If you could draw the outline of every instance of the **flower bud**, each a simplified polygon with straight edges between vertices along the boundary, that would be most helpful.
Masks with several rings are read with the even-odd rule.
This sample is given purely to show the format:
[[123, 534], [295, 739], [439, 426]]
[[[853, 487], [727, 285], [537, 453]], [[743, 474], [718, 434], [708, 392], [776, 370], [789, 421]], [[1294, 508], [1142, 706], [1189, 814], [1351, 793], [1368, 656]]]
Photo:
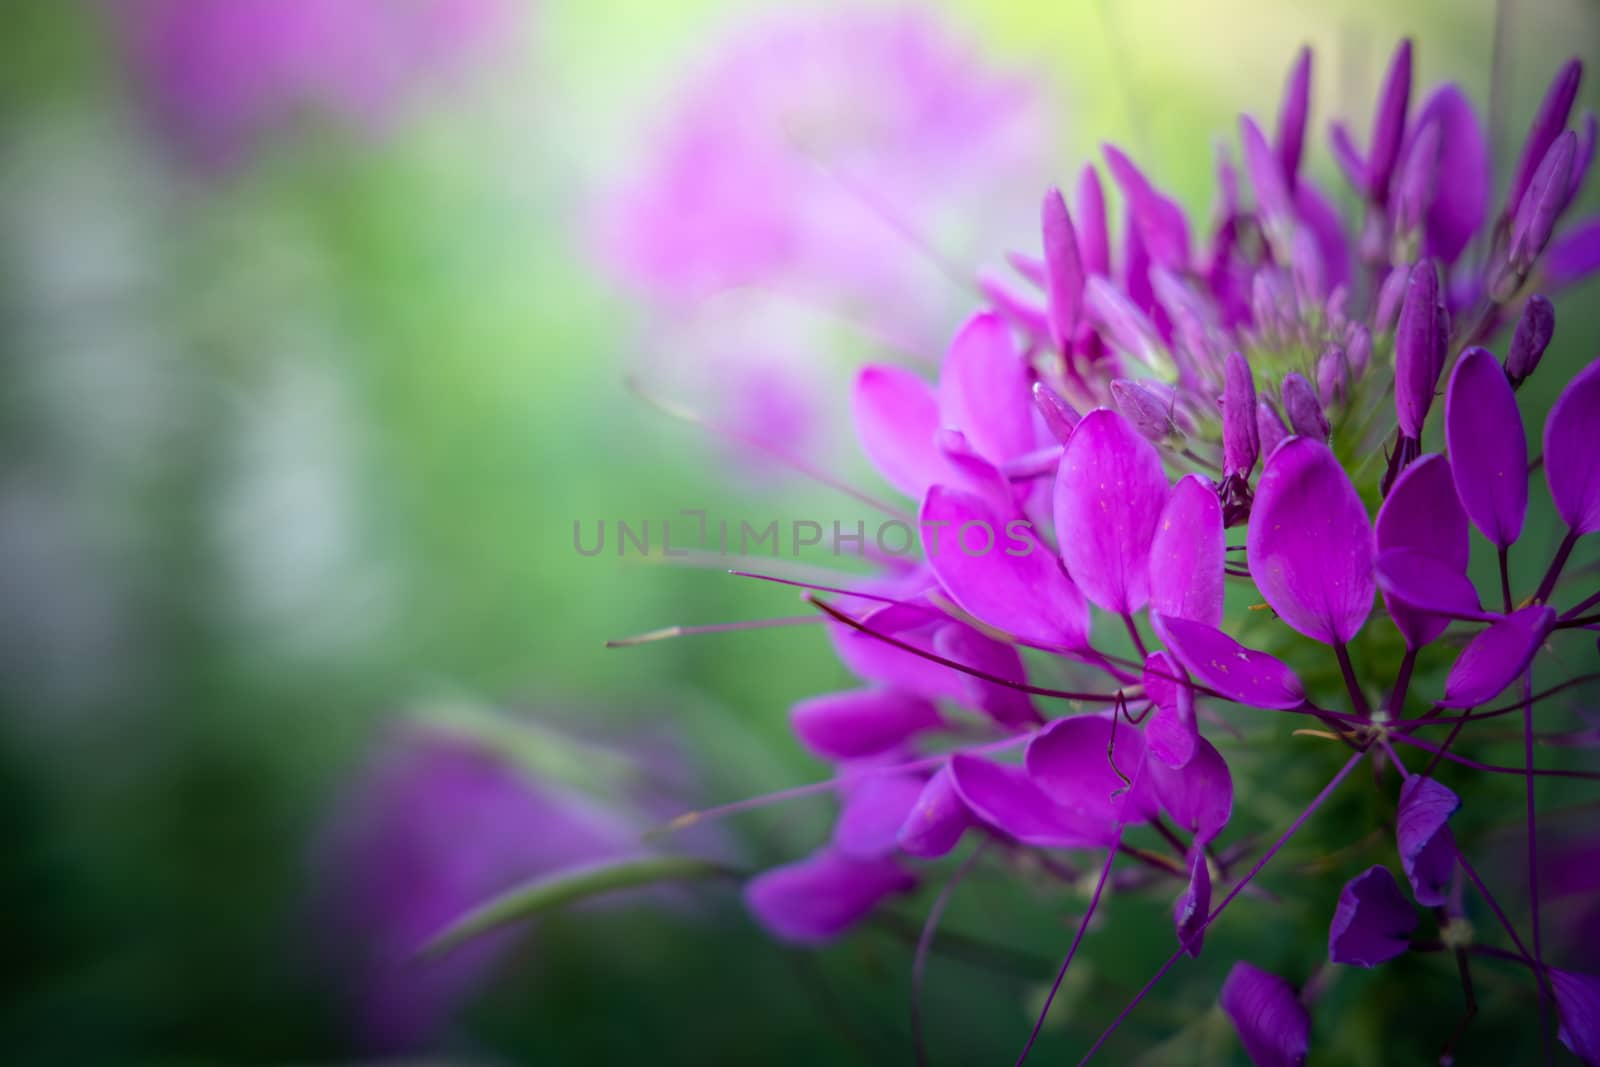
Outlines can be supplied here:
[[1343, 347], [1333, 342], [1324, 347], [1316, 366], [1318, 394], [1324, 407], [1344, 403], [1348, 396], [1349, 380], [1346, 353]]
[[1528, 299], [1515, 330], [1505, 364], [1506, 375], [1515, 389], [1534, 372], [1553, 335], [1554, 323], [1554, 312], [1550, 301], [1542, 295], [1534, 295]]
[[1257, 402], [1257, 422], [1261, 456], [1270, 458], [1275, 449], [1290, 435], [1279, 415], [1268, 401], [1262, 399]]
[[1372, 336], [1367, 327], [1359, 323], [1352, 323], [1346, 332], [1344, 348], [1347, 363], [1352, 383], [1358, 381], [1364, 376], [1371, 361], [1373, 347]]
[[1519, 276], [1525, 276], [1548, 242], [1558, 217], [1568, 198], [1567, 194], [1577, 148], [1577, 138], [1574, 132], [1566, 131], [1555, 140], [1536, 171], [1523, 197], [1514, 220], [1509, 257], [1510, 268]]
[[1035, 382], [1032, 387], [1032, 394], [1035, 405], [1050, 432], [1064, 445], [1082, 416], [1051, 388], [1043, 382]]
[[1281, 398], [1290, 426], [1295, 434], [1324, 442], [1329, 435], [1330, 426], [1311, 383], [1303, 376], [1297, 373], [1289, 373], [1282, 383]]
[[1372, 137], [1367, 160], [1368, 199], [1375, 204], [1383, 204], [1387, 201], [1390, 181], [1404, 137], [1412, 76], [1412, 42], [1407, 38], [1401, 42], [1392, 59], [1380, 95], [1378, 107], [1374, 117]]
[[1581, 82], [1582, 62], [1572, 58], [1555, 76], [1529, 129], [1507, 196], [1506, 215], [1513, 218], [1518, 214], [1525, 194], [1535, 173], [1552, 145], [1565, 128]]
[[1419, 439], [1442, 368], [1447, 341], [1447, 331], [1443, 326], [1439, 303], [1440, 289], [1437, 269], [1431, 260], [1425, 260], [1412, 269], [1398, 323], [1395, 341], [1395, 404], [1402, 433], [1406, 438]]
[[1404, 297], [1410, 274], [1410, 267], [1402, 265], [1394, 268], [1389, 272], [1381, 286], [1376, 303], [1373, 325], [1373, 330], [1379, 334], [1388, 332], [1394, 325]]
[[1110, 392], [1117, 409], [1141, 435], [1158, 444], [1167, 442], [1181, 435], [1172, 417], [1175, 403], [1175, 393], [1169, 388], [1154, 382], [1129, 379], [1116, 379], [1110, 383]]
[[1409, 147], [1390, 203], [1390, 213], [1398, 254], [1396, 258], [1403, 260], [1413, 258], [1421, 241], [1421, 233], [1433, 196], [1437, 176], [1441, 135], [1438, 121], [1430, 121], [1417, 134]]
[[1261, 440], [1256, 411], [1256, 391], [1250, 366], [1242, 355], [1236, 352], [1228, 356], [1225, 369], [1225, 389], [1223, 401], [1224, 474], [1248, 477], [1255, 465], [1260, 452]]

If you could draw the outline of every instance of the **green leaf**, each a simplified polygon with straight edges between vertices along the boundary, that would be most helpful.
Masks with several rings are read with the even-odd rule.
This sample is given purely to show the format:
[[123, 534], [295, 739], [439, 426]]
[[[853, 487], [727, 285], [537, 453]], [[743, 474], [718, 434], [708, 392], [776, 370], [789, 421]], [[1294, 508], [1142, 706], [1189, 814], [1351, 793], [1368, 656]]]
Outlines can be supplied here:
[[429, 940], [417, 953], [421, 959], [436, 959], [464, 943], [493, 930], [587, 898], [622, 889], [635, 888], [668, 881], [690, 881], [737, 876], [737, 872], [718, 864], [690, 857], [659, 856], [574, 868], [527, 882], [473, 909]]

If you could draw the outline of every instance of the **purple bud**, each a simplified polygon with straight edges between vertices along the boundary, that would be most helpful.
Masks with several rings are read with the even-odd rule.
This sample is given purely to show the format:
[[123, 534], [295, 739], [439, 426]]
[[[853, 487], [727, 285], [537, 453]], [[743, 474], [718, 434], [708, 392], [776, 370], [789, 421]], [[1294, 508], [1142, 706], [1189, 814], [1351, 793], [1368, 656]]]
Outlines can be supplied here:
[[1256, 413], [1256, 391], [1249, 362], [1236, 351], [1228, 356], [1225, 371], [1225, 390], [1223, 401], [1224, 474], [1247, 478], [1256, 464], [1261, 448], [1261, 436]]
[[1041, 213], [1050, 321], [1057, 349], [1069, 353], [1082, 306], [1084, 275], [1075, 232], [1065, 201], [1059, 190], [1051, 188], [1044, 197]]
[[1290, 191], [1280, 168], [1280, 161], [1268, 144], [1264, 135], [1253, 119], [1243, 114], [1239, 120], [1242, 156], [1255, 196], [1258, 214], [1271, 240], [1281, 248], [1281, 241], [1293, 225], [1293, 211]]
[[1290, 249], [1290, 265], [1296, 294], [1304, 303], [1315, 304], [1326, 292], [1326, 271], [1316, 234], [1306, 227], [1300, 227], [1294, 232]]
[[1407, 38], [1401, 42], [1392, 59], [1383, 85], [1374, 119], [1372, 136], [1367, 161], [1367, 191], [1369, 199], [1376, 204], [1386, 203], [1390, 179], [1401, 147], [1405, 129], [1412, 75], [1412, 42]]
[[1331, 343], [1324, 347], [1316, 366], [1318, 394], [1324, 407], [1344, 403], [1348, 394], [1349, 377], [1345, 350], [1337, 344]]
[[1392, 269], [1386, 277], [1380, 289], [1376, 303], [1373, 325], [1373, 331], [1380, 334], [1388, 332], [1394, 324], [1405, 294], [1410, 274], [1410, 267], [1402, 265]]
[[1088, 273], [1109, 276], [1111, 267], [1104, 195], [1096, 169], [1091, 165], [1086, 165], [1080, 174], [1076, 189], [1076, 200], [1079, 246], [1083, 268]]
[[1172, 418], [1175, 397], [1171, 390], [1153, 382], [1128, 379], [1115, 379], [1110, 384], [1111, 397], [1119, 412], [1146, 438], [1158, 444], [1179, 432]]
[[1565, 129], [1581, 81], [1582, 62], [1574, 58], [1562, 67], [1553, 80], [1530, 127], [1507, 197], [1506, 217], [1516, 217], [1521, 207], [1523, 198], [1535, 173], [1552, 145]]
[[1505, 365], [1506, 374], [1514, 387], [1518, 386], [1534, 372], [1553, 335], [1554, 313], [1552, 303], [1544, 296], [1535, 294], [1526, 303], [1514, 333]]
[[1281, 399], [1291, 427], [1296, 435], [1326, 441], [1330, 432], [1330, 427], [1314, 388], [1305, 377], [1297, 373], [1289, 373], [1282, 382]]
[[1204, 849], [1194, 848], [1189, 859], [1189, 878], [1186, 888], [1174, 904], [1174, 923], [1180, 943], [1191, 957], [1198, 957], [1202, 949], [1204, 933], [1202, 925], [1209, 917], [1211, 905], [1211, 881]]
[[1397, 238], [1408, 243], [1416, 240], [1420, 234], [1433, 196], [1438, 168], [1441, 135], [1438, 121], [1427, 123], [1409, 145], [1390, 206], [1390, 215]]
[[1577, 147], [1576, 133], [1567, 130], [1557, 138], [1548, 151], [1529, 184], [1514, 220], [1509, 257], [1511, 267], [1518, 275], [1525, 275], [1548, 242], [1560, 212], [1564, 208]]
[[1312, 66], [1312, 50], [1304, 46], [1298, 55], [1287, 82], [1277, 124], [1275, 145], [1282, 173], [1291, 190], [1295, 187], [1303, 149], [1304, 137], [1310, 101], [1310, 82]]
[[1396, 411], [1402, 432], [1408, 438], [1419, 440], [1442, 368], [1447, 340], [1446, 331], [1441, 329], [1439, 277], [1434, 263], [1427, 259], [1411, 270], [1395, 338], [1396, 381], [1395, 388]]
[[1279, 415], [1267, 400], [1262, 399], [1257, 402], [1257, 424], [1261, 455], [1270, 458], [1274, 451], [1290, 435]]
[[1345, 345], [1346, 360], [1352, 382], [1361, 380], [1370, 364], [1373, 345], [1371, 334], [1367, 327], [1359, 323], [1352, 323], [1346, 334]]
[[1043, 382], [1035, 382], [1032, 388], [1033, 400], [1047, 427], [1056, 438], [1064, 444], [1068, 439], [1081, 418], [1078, 412], [1051, 388]]

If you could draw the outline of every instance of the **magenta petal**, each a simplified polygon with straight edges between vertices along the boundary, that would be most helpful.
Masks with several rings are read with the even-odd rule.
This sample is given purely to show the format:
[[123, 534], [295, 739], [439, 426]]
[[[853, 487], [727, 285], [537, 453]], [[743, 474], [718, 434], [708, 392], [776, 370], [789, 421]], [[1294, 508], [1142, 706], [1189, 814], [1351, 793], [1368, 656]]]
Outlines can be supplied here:
[[953, 757], [950, 766], [955, 791], [972, 813], [990, 827], [1027, 845], [1064, 848], [1103, 847], [1113, 841], [1117, 829], [1115, 823], [1057, 805], [1022, 767], [1002, 764], [962, 753]]
[[1578, 1057], [1588, 1065], [1600, 1065], [1600, 977], [1551, 968], [1548, 972], [1560, 1019], [1559, 1039]]
[[1148, 778], [1162, 809], [1169, 813], [1179, 826], [1195, 835], [1196, 844], [1202, 846], [1219, 834], [1231, 816], [1233, 796], [1231, 774], [1220, 752], [1204, 738], [1199, 738], [1194, 756], [1183, 768], [1173, 768], [1159, 760], [1146, 762]]
[[1449, 708], [1472, 708], [1494, 698], [1526, 670], [1543, 642], [1553, 629], [1557, 618], [1554, 609], [1536, 603], [1501, 619], [1474, 637], [1459, 655], [1448, 676], [1441, 706]]
[[1309, 1014], [1288, 982], [1241, 960], [1232, 967], [1220, 995], [1221, 1006], [1232, 1022], [1252, 1062], [1257, 1067], [1302, 1067], [1307, 1058], [1311, 1022]]
[[[936, 485], [928, 492], [920, 516], [928, 562], [945, 590], [955, 602], [978, 619], [1029, 644], [1050, 648], [1079, 648], [1085, 645], [1090, 622], [1088, 605], [1053, 553], [1040, 542], [1025, 520], [1004, 521], [974, 494]], [[978, 552], [987, 541], [987, 550]]]
[[1376, 565], [1378, 581], [1387, 602], [1407, 613], [1407, 621], [1427, 622], [1438, 621], [1440, 631], [1453, 619], [1488, 621], [1499, 617], [1481, 609], [1475, 587], [1468, 576], [1452, 564], [1418, 549], [1395, 549], [1378, 554]]
[[1389, 868], [1375, 865], [1354, 878], [1342, 890], [1329, 933], [1329, 957], [1332, 962], [1371, 968], [1400, 955], [1409, 950], [1409, 939], [1417, 924], [1415, 909], [1403, 894]]
[[[998, 641], [963, 623], [953, 622], [942, 625], [934, 633], [933, 650], [945, 658], [994, 677], [1017, 683], [1027, 683], [1026, 670], [1020, 655], [1014, 646]], [[940, 670], [956, 676], [956, 685], [964, 702], [981, 711], [1003, 727], [1032, 726], [1040, 717], [1029, 695], [1013, 687], [940, 666]]]
[[964, 434], [956, 430], [942, 429], [935, 433], [935, 446], [945, 465], [945, 473], [938, 481], [960, 488], [979, 497], [993, 510], [1008, 513], [1014, 510], [1016, 499], [1010, 483], [995, 465], [976, 452]]
[[941, 425], [960, 430], [980, 455], [997, 462], [1031, 450], [1034, 444], [1031, 389], [1032, 381], [1028, 367], [1003, 319], [997, 313], [985, 312], [969, 318], [953, 340], [942, 368], [938, 396], [938, 418]]
[[791, 722], [797, 737], [814, 753], [831, 760], [855, 759], [879, 754], [899, 746], [918, 732], [940, 726], [942, 721], [935, 706], [929, 701], [905, 692], [891, 689], [869, 689], [828, 694], [810, 698], [797, 703], [791, 710]]
[[1373, 568], [1373, 540], [1365, 509], [1342, 467], [1326, 445], [1306, 438], [1290, 438], [1268, 460], [1258, 486], [1247, 535], [1249, 569], [1265, 599], [1283, 620], [1304, 635], [1329, 644], [1345, 643], [1360, 630], [1370, 612], [1376, 590]]
[[1185, 890], [1174, 905], [1174, 922], [1179, 942], [1190, 957], [1199, 958], [1203, 946], [1204, 934], [1203, 924], [1209, 916], [1211, 904], [1211, 882], [1209, 868], [1204, 850], [1198, 847], [1191, 850], [1189, 861], [1188, 882]]
[[1442, 179], [1435, 183], [1432, 201], [1427, 211], [1425, 253], [1449, 264], [1454, 263], [1481, 226], [1488, 211], [1492, 172], [1485, 135], [1470, 101], [1458, 87], [1449, 83], [1436, 89], [1426, 101], [1415, 124], [1418, 130], [1435, 121], [1441, 134], [1437, 170]]
[[924, 784], [920, 779], [909, 775], [884, 773], [871, 775], [847, 787], [847, 795], [833, 833], [833, 844], [841, 853], [855, 858], [868, 859], [890, 855], [896, 850], [898, 833], [919, 800]]
[[940, 424], [938, 405], [932, 385], [910, 371], [889, 365], [871, 365], [863, 368], [856, 379], [852, 400], [852, 413], [857, 432], [869, 460], [886, 481], [910, 497], [920, 497], [928, 485], [938, 478], [943, 468], [934, 446], [934, 435]]
[[1155, 631], [1172, 654], [1196, 680], [1225, 698], [1248, 706], [1284, 710], [1297, 708], [1305, 704], [1305, 693], [1300, 680], [1288, 666], [1267, 654], [1246, 648], [1218, 629], [1190, 620], [1172, 619], [1156, 614], [1151, 619]]
[[916, 886], [916, 879], [890, 859], [857, 860], [826, 848], [801, 861], [766, 871], [752, 879], [744, 888], [745, 905], [770, 932], [781, 939], [802, 944], [830, 940], [864, 918], [880, 901], [891, 894], [908, 892]]
[[1149, 610], [1173, 617], [1190, 619], [1219, 627], [1223, 614], [1225, 541], [1222, 508], [1214, 487], [1204, 476], [1191, 473], [1181, 478], [1173, 488], [1162, 511], [1151, 546], [1149, 565]]
[[[1432, 453], [1412, 462], [1394, 483], [1379, 512], [1375, 525], [1375, 540], [1380, 553], [1378, 567], [1380, 588], [1384, 582], [1383, 553], [1398, 549], [1420, 550], [1442, 561], [1471, 586], [1465, 575], [1470, 553], [1469, 522], [1458, 498], [1448, 460]], [[1420, 648], [1437, 638], [1448, 627], [1449, 619], [1414, 610], [1384, 588], [1385, 606], [1411, 649]], [[1476, 608], [1475, 589], [1469, 599]]]
[[1490, 542], [1503, 549], [1516, 542], [1522, 530], [1528, 502], [1527, 451], [1523, 425], [1512, 387], [1498, 360], [1486, 349], [1474, 346], [1462, 353], [1451, 377], [1446, 402], [1446, 433], [1451, 469], [1460, 503], [1477, 527]]
[[1455, 793], [1432, 778], [1414, 774], [1404, 782], [1401, 793], [1396, 822], [1397, 843], [1403, 869], [1412, 886], [1416, 902], [1426, 907], [1443, 906], [1455, 857], [1454, 848], [1447, 832], [1448, 820], [1460, 806], [1460, 799]]
[[948, 854], [956, 845], [967, 828], [975, 824], [975, 820], [956, 791], [950, 767], [947, 763], [929, 778], [898, 831], [897, 842], [900, 849], [908, 855], [920, 858], [936, 858]]
[[1171, 767], [1181, 768], [1193, 759], [1199, 737], [1195, 714], [1193, 691], [1184, 679], [1181, 666], [1166, 651], [1156, 651], [1146, 658], [1142, 679], [1146, 693], [1155, 706], [1144, 728], [1146, 744], [1149, 752]]
[[1588, 534], [1600, 529], [1600, 451], [1595, 448], [1600, 438], [1600, 360], [1596, 360], [1576, 376], [1563, 391], [1547, 418], [1543, 440], [1546, 476], [1557, 512], [1576, 534]]
[[1144, 739], [1138, 729], [1124, 721], [1117, 722], [1113, 748], [1113, 718], [1099, 715], [1078, 715], [1054, 720], [1028, 744], [1025, 762], [1027, 772], [1037, 786], [1059, 806], [1077, 812], [1087, 824], [1114, 827], [1119, 823], [1143, 821], [1157, 810], [1150, 789], [1141, 774], [1145, 752]]
[[1055, 490], [1055, 520], [1061, 554], [1070, 575], [1090, 601], [1105, 610], [1118, 613], [1136, 611], [1148, 601], [1150, 549], [1167, 493], [1166, 477], [1157, 450], [1120, 415], [1107, 409], [1098, 409], [1084, 416], [1066, 446], [1058, 472]]
[[1433, 400], [1447, 345], [1447, 333], [1440, 320], [1440, 284], [1437, 268], [1432, 260], [1424, 260], [1411, 270], [1405, 289], [1394, 341], [1396, 369], [1395, 402], [1398, 421], [1405, 436], [1416, 439], [1420, 436]]

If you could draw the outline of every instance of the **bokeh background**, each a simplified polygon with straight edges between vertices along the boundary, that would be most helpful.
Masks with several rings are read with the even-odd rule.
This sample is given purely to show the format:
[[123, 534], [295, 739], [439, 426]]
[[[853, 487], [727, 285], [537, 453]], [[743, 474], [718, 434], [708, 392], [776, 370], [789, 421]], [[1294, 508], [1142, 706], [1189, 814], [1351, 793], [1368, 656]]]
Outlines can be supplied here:
[[[860, 325], [861, 290], [707, 297], [698, 291], [666, 309], [629, 259], [675, 202], [642, 200], [664, 134], [722, 48], [765, 20], [852, 16], [868, 5], [660, 0], [10, 0], [0, 41], [0, 585], [0, 1051], [7, 1063], [281, 1063], [435, 1054], [455, 1063], [907, 1061], [909, 948], [928, 897], [837, 948], [805, 954], [768, 941], [724, 884], [649, 893], [547, 917], [447, 971], [425, 976], [408, 949], [456, 909], [538, 868], [648, 847], [691, 848], [753, 868], [803, 854], [824, 832], [825, 800], [731, 820], [671, 844], [640, 846], [638, 833], [680, 811], [795, 785], [824, 773], [788, 736], [788, 703], [845, 681], [815, 626], [693, 637], [613, 651], [603, 641], [660, 627], [798, 614], [792, 595], [702, 566], [575, 552], [573, 524], [660, 519], [692, 507], [734, 520], [858, 518], [849, 503], [645, 402], [627, 384], [759, 427], [792, 421], [795, 447], [858, 478], [840, 387], [851, 367], [898, 344]], [[1201, 218], [1211, 198], [1213, 150], [1243, 108], [1269, 117], [1296, 47], [1319, 49], [1313, 167], [1331, 178], [1320, 123], [1341, 114], [1363, 131], [1387, 51], [1405, 33], [1418, 39], [1421, 85], [1452, 77], [1487, 105], [1496, 14], [1491, 3], [948, 0], [912, 10], [970, 52], [974, 68], [1025, 86], [1022, 151], [952, 135], [887, 169], [948, 177], [949, 200], [898, 200], [968, 275], [1026, 233], [1044, 183], [1067, 181], [1103, 140], [1116, 140]], [[1065, 936], [1059, 902], [976, 883], [948, 924], [983, 936], [935, 958], [926, 997], [936, 1061], [988, 1062], [1014, 1055]], [[1507, 4], [1506, 110], [1524, 121], [1562, 57], [1600, 51], [1600, 10], [1586, 0]], [[1117, 951], [1076, 970], [1050, 1039], [1077, 1048], [1072, 1006], [1090, 997], [1102, 1019], [1168, 951], [1170, 926], [1128, 901]], [[1318, 1028], [1330, 1062], [1412, 1062], [1434, 1037], [1407, 1044], [1403, 1003]], [[1141, 1033], [1178, 1035], [1148, 1062], [1225, 1062], [1238, 1052], [1220, 1015], [1193, 1016], [1175, 993], [1145, 1006]], [[938, 276], [896, 293], [922, 315], [906, 352], [933, 352], [974, 296]], [[1593, 322], [1563, 319], [1550, 359], [1573, 367], [1595, 353]], [[890, 274], [939, 275], [916, 239], [888, 241]], [[816, 104], [823, 138], [859, 104], [842, 90]], [[733, 77], [700, 94], [699, 108], [744, 108]], [[775, 359], [776, 377], [736, 383], [741, 355]], [[1215, 931], [1216, 952], [1282, 931]], [[1547, 406], [1562, 378], [1546, 373], [1523, 394]], [[788, 91], [794, 101], [839, 90], [825, 76]], [[745, 385], [779, 408], [728, 406]]]

